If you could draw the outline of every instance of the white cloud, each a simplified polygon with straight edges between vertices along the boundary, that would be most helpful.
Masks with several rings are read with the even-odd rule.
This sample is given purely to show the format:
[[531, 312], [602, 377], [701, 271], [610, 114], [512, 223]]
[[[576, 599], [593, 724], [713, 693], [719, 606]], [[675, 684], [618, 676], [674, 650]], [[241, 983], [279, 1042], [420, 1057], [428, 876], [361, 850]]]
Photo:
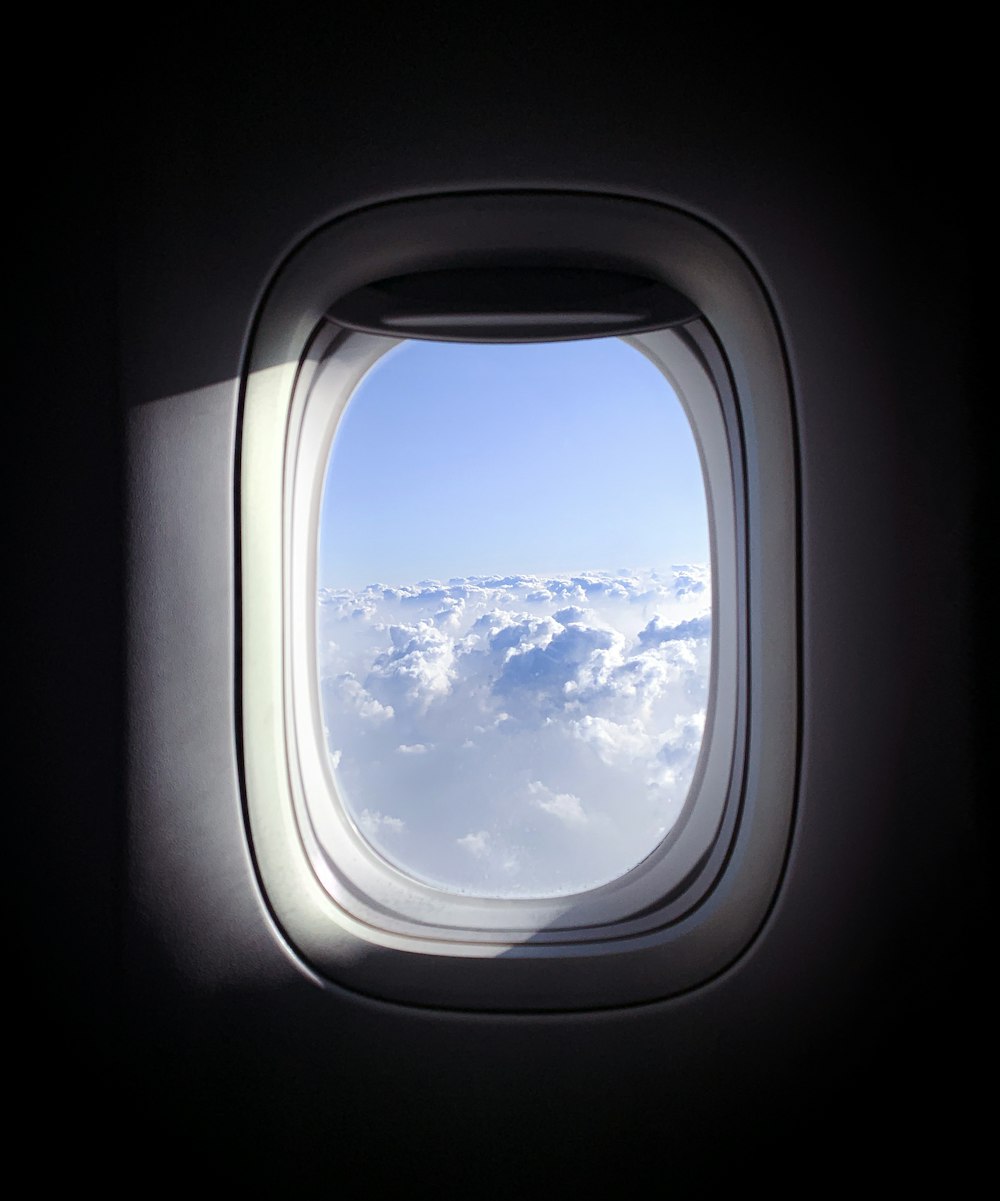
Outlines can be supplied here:
[[352, 673], [348, 672], [333, 678], [331, 691], [335, 693], [362, 718], [370, 721], [383, 722], [390, 719], [395, 715], [391, 705], [384, 705], [373, 697], [360, 683]]
[[553, 619], [561, 624], [565, 625], [571, 622], [579, 622], [585, 619], [588, 615], [589, 611], [576, 606], [569, 606], [553, 613]]
[[471, 833], [463, 837], [456, 839], [457, 844], [466, 851], [479, 858], [486, 854], [489, 842], [489, 834], [485, 831], [480, 831], [476, 833]]
[[543, 811], [570, 825], [582, 825], [587, 823], [588, 817], [583, 808], [579, 797], [569, 793], [555, 793], [539, 780], [528, 784], [528, 791], [535, 805]]
[[664, 642], [708, 638], [711, 633], [711, 616], [707, 614], [674, 624], [668, 624], [659, 616], [654, 617], [638, 635], [639, 641], [643, 646], [653, 646]]
[[688, 565], [658, 572], [584, 573], [574, 576], [489, 576], [321, 592], [317, 612], [323, 715], [330, 755], [346, 805], [370, 838], [403, 869], [462, 891], [490, 895], [559, 895], [611, 879], [644, 858], [676, 819], [697, 761], [704, 723], [710, 652], [710, 589], [707, 569]]
[[610, 766], [629, 764], [639, 759], [654, 757], [659, 745], [656, 736], [650, 732], [638, 717], [626, 723], [616, 722], [606, 718], [589, 714], [569, 725], [575, 737], [592, 749], [604, 763]]
[[447, 694], [451, 687], [454, 658], [454, 648], [451, 636], [437, 629], [428, 621], [420, 621], [417, 626], [393, 625], [389, 627], [391, 647], [377, 656], [365, 681], [367, 688], [373, 692], [382, 691], [395, 705], [404, 702], [420, 704], [424, 708], [436, 699]]
[[384, 815], [380, 812], [364, 809], [359, 816], [359, 824], [369, 837], [375, 838], [384, 833], [400, 835], [405, 829], [407, 825], [402, 819], [388, 815]]

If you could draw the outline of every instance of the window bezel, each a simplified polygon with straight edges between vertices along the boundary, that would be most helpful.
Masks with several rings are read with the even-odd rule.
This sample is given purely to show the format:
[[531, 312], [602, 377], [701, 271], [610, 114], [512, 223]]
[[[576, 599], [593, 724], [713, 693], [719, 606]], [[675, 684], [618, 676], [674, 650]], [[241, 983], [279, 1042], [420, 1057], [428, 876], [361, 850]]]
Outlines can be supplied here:
[[[291, 945], [322, 977], [369, 994], [412, 1003], [487, 1009], [561, 1009], [627, 1003], [668, 996], [702, 982], [742, 952], [759, 926], [778, 884], [794, 806], [797, 686], [794, 438], [784, 362], [772, 315], [753, 272], [726, 241], [694, 218], [645, 202], [548, 192], [406, 200], [349, 215], [315, 235], [279, 269], [258, 316], [245, 371], [240, 478], [243, 750], [248, 831], [263, 893]], [[713, 549], [713, 672], [735, 670], [734, 706], [706, 740], [713, 790], [722, 771], [725, 795], [701, 811], [716, 833], [681, 865], [670, 846], [684, 842], [682, 829], [631, 873], [592, 892], [547, 903], [466, 897], [426, 887], [385, 863], [346, 822], [333, 839], [348, 853], [330, 858], [316, 837], [305, 792], [315, 788], [317, 701], [315, 686], [315, 537], [322, 473], [336, 420], [315, 399], [325, 373], [337, 372], [332, 408], [342, 407], [371, 364], [398, 339], [340, 329], [326, 315], [338, 296], [378, 275], [466, 262], [478, 243], [565, 264], [571, 254], [634, 269], [641, 253], [643, 267], [689, 297], [703, 314], [677, 331], [661, 330], [627, 338], [658, 365], [690, 408], [695, 376], [709, 382], [724, 444], [706, 457]], [[705, 398], [692, 427], [705, 440]], [[723, 287], [735, 290], [737, 304], [727, 304]]]
[[[644, 860], [608, 883], [581, 893], [549, 898], [485, 898], [434, 888], [395, 868], [376, 852], [339, 802], [326, 751], [320, 705], [315, 621], [317, 588], [316, 557], [322, 482], [337, 425], [363, 376], [400, 340], [341, 330], [325, 322], [314, 339], [290, 404], [285, 473], [285, 505], [292, 514], [287, 577], [285, 651], [292, 673], [285, 700], [289, 775], [301, 836], [314, 870], [336, 903], [362, 921], [414, 936], [431, 924], [447, 941], [506, 944], [530, 934], [540, 942], [592, 938], [596, 929], [614, 923], [618, 937], [656, 928], [693, 904], [689, 883], [711, 852], [739, 786], [739, 772], [734, 770], [745, 648], [739, 636], [736, 487], [742, 471], [731, 455], [733, 439], [711, 380], [685, 336], [669, 328], [623, 338], [658, 367], [687, 413], [702, 462], [713, 554], [711, 682], [702, 752], [695, 778], [677, 822]], [[720, 677], [733, 683], [720, 692], [715, 683]]]

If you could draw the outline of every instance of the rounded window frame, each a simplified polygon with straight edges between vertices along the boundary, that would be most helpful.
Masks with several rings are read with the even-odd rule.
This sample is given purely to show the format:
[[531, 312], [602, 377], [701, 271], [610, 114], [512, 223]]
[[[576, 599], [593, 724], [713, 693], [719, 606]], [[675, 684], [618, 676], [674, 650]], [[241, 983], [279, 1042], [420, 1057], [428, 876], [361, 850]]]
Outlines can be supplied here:
[[[761, 925], [779, 882], [794, 810], [797, 731], [796, 489], [793, 421], [781, 340], [763, 290], [741, 255], [719, 234], [691, 216], [646, 201], [540, 192], [454, 195], [394, 202], [346, 215], [312, 236], [279, 267], [257, 315], [244, 376], [239, 483], [242, 749], [248, 834], [263, 895], [290, 945], [325, 980], [398, 1002], [472, 1009], [543, 1010], [599, 1007], [664, 998], [703, 983], [743, 951]], [[364, 374], [400, 339], [340, 328], [327, 315], [338, 296], [371, 278], [468, 262], [477, 244], [512, 248], [543, 261], [638, 267], [688, 296], [701, 314], [681, 326], [624, 337], [658, 366], [685, 405], [703, 461], [712, 544], [713, 628], [711, 701], [699, 769], [681, 820], [652, 854], [617, 880], [577, 896], [538, 900], [471, 897], [423, 885], [380, 858], [336, 802], [328, 808], [331, 826], [318, 836], [310, 796], [335, 794], [322, 735], [315, 640], [316, 544], [322, 481], [336, 422]], [[719, 689], [717, 679], [732, 674], [734, 687]]]
[[[360, 920], [412, 937], [433, 926], [446, 941], [507, 944], [529, 935], [541, 942], [592, 939], [594, 929], [614, 924], [617, 935], [643, 932], [672, 919], [693, 901], [685, 885], [719, 844], [738, 776], [733, 770], [740, 714], [743, 642], [739, 637], [736, 482], [742, 472], [731, 456], [731, 433], [712, 381], [685, 336], [669, 328], [622, 338], [659, 368], [686, 412], [701, 457], [712, 549], [712, 649], [707, 717], [697, 771], [677, 822], [642, 861], [606, 884], [579, 893], [548, 898], [486, 898], [438, 888], [422, 882], [384, 860], [361, 833], [339, 799], [326, 751], [319, 691], [315, 612], [317, 591], [316, 554], [323, 481], [337, 424], [368, 371], [401, 340], [346, 330], [325, 322], [313, 341], [290, 404], [284, 503], [292, 513], [286, 602], [292, 619], [285, 624], [285, 654], [291, 665], [291, 682], [285, 698], [290, 780], [300, 832], [314, 871], [337, 904]], [[717, 679], [733, 681], [720, 696]]]

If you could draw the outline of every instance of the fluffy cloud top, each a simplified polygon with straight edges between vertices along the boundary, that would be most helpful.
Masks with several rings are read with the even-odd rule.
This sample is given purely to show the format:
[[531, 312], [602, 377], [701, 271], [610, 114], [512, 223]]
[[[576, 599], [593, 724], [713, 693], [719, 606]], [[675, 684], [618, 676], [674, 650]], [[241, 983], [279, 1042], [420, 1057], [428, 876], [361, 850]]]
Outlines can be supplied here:
[[628, 871], [650, 852], [675, 821], [683, 805], [700, 751], [708, 684], [711, 623], [709, 578], [703, 566], [687, 565], [663, 572], [458, 578], [406, 586], [372, 585], [360, 591], [322, 589], [318, 597], [321, 697], [331, 759], [342, 800], [364, 834], [383, 856], [416, 877], [459, 892], [490, 896], [552, 896], [584, 891]]

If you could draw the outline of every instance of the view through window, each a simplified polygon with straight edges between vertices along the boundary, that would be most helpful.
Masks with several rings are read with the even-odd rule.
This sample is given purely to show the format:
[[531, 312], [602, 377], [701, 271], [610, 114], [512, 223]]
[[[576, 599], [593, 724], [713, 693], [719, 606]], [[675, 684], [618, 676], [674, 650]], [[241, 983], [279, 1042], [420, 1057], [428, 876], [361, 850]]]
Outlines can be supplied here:
[[411, 876], [450, 891], [486, 897], [554, 897], [580, 892], [617, 878], [645, 858], [670, 830], [683, 806], [700, 752], [708, 696], [711, 602], [707, 503], [698, 452], [684, 409], [663, 374], [630, 344], [613, 339], [506, 346], [406, 341], [386, 354], [361, 381], [338, 424], [327, 469], [319, 534], [317, 624], [321, 703], [330, 763], [341, 800], [361, 833], [384, 858]]

